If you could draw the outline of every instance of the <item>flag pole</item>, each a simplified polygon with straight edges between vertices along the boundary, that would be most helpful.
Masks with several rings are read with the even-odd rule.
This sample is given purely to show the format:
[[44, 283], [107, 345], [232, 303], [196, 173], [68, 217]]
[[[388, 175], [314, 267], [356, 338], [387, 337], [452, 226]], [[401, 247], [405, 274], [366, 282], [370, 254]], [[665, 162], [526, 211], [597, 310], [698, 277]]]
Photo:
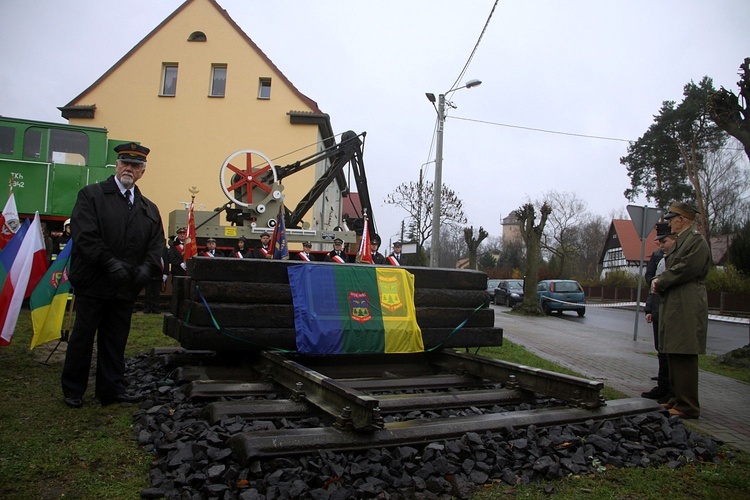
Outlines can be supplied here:
[[62, 342], [68, 342], [69, 338], [72, 321], [74, 307], [75, 297], [74, 293], [71, 293], [71, 296], [68, 302], [67, 323], [67, 328], [61, 330], [61, 334], [60, 339], [56, 345], [50, 353], [44, 364], [47, 364]]

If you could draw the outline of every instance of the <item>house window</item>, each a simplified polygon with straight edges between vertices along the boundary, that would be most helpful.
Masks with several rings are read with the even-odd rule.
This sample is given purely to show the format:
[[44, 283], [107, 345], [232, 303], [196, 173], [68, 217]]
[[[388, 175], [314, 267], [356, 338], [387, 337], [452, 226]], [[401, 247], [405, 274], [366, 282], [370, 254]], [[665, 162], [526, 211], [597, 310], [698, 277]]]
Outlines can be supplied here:
[[270, 99], [271, 95], [271, 78], [260, 78], [259, 83], [259, 88], [258, 99]]
[[210, 97], [224, 97], [225, 95], [226, 85], [227, 65], [212, 65], [212, 79], [210, 93]]
[[203, 32], [199, 31], [194, 31], [196, 32], [191, 33], [188, 38], [187, 41], [192, 42], [203, 42], [207, 41], [207, 37], [206, 36]]
[[163, 64], [163, 72], [161, 96], [176, 96], [176, 88], [178, 72], [178, 68], [177, 64]]

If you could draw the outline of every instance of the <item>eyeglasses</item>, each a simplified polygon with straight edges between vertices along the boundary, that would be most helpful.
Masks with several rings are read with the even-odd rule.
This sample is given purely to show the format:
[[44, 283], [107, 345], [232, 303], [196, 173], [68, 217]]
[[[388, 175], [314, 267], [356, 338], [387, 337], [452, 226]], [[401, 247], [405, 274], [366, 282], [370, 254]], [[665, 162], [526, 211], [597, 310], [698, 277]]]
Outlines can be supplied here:
[[146, 165], [145, 163], [132, 163], [121, 160], [119, 160], [121, 166], [125, 167], [125, 166], [129, 167], [133, 170], [136, 171], [140, 171], [144, 169], [145, 169]]

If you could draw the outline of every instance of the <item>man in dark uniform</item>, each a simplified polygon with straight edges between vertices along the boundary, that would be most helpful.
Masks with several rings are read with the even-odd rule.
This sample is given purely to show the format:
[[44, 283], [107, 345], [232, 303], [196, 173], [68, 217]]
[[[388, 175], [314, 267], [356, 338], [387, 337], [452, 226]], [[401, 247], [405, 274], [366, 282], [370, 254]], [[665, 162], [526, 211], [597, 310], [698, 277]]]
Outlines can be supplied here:
[[76, 297], [76, 318], [68, 346], [61, 379], [65, 405], [76, 408], [83, 406], [82, 398], [87, 388], [95, 336], [97, 340], [96, 394], [102, 405], [137, 401], [139, 397], [127, 394], [123, 383], [125, 366], [124, 353], [128, 337], [134, 302], [140, 290], [149, 279], [162, 274], [162, 253], [164, 246], [163, 226], [158, 207], [140, 193], [135, 184], [144, 175], [149, 148], [133, 143], [125, 143], [114, 148], [118, 155], [115, 174], [104, 181], [80, 189], [71, 217], [73, 245], [69, 275]]
[[385, 258], [378, 250], [381, 244], [381, 240], [378, 234], [373, 234], [370, 240], [370, 251], [373, 264], [385, 264]]
[[206, 248], [200, 252], [199, 256], [212, 257], [221, 257], [224, 255], [220, 251], [216, 250], [216, 240], [213, 238], [209, 238], [206, 242]]
[[402, 243], [399, 241], [393, 243], [393, 252], [388, 256], [386, 260], [386, 264], [398, 266], [404, 266], [409, 265], [409, 261], [407, 257], [402, 254]]
[[343, 240], [339, 238], [334, 238], [334, 246], [333, 250], [328, 253], [325, 258], [325, 262], [329, 262], [346, 263], [346, 256], [343, 251]]
[[269, 233], [265, 232], [260, 237], [261, 242], [260, 246], [254, 249], [254, 258], [258, 258], [262, 259], [269, 258], [266, 256], [273, 256], [273, 249], [270, 249], [269, 246], [271, 237]]
[[168, 252], [168, 256], [170, 271], [173, 277], [187, 276], [187, 267], [184, 261], [184, 255], [186, 244], [187, 228], [181, 227], [177, 229], [175, 238], [170, 243], [170, 247]]
[[296, 260], [299, 260], [307, 262], [314, 261], [314, 259], [311, 253], [312, 248], [312, 244], [309, 240], [303, 243], [303, 250], [296, 255]]
[[[657, 352], [659, 348], [658, 339], [658, 312], [660, 301], [660, 295], [649, 292], [644, 309], [647, 323], [651, 323], [654, 337], [654, 345], [658, 355], [658, 370], [656, 378], [657, 384], [650, 390], [642, 393], [641, 397], [655, 399], [660, 403], [665, 403], [670, 399], [668, 360], [666, 354]], [[645, 277], [646, 282], [650, 284], [657, 273], [657, 266], [665, 267], [662, 261], [665, 255], [665, 245], [671, 246], [672, 240], [667, 238], [672, 233], [668, 223], [658, 223], [656, 227], [657, 233], [655, 240], [659, 246], [651, 255], [646, 268]]]
[[705, 284], [711, 262], [710, 249], [704, 237], [694, 226], [695, 217], [698, 211], [687, 203], [673, 202], [664, 218], [668, 220], [673, 233], [677, 234], [675, 245], [666, 258], [666, 270], [651, 281], [651, 291], [662, 295], [659, 316], [659, 351], [668, 354], [669, 378], [673, 396], [664, 406], [669, 409], [670, 414], [686, 418], [698, 418], [700, 414], [698, 355], [706, 352], [708, 317], [707, 294]]

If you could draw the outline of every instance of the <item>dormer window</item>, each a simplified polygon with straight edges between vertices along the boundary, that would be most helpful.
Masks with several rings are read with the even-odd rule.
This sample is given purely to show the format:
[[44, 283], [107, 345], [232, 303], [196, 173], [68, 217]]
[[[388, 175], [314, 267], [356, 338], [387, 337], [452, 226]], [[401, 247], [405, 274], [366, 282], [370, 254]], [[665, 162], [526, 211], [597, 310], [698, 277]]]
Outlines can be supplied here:
[[187, 41], [192, 42], [204, 42], [208, 41], [206, 36], [203, 32], [199, 31], [194, 31], [196, 32], [191, 33], [188, 38]]

